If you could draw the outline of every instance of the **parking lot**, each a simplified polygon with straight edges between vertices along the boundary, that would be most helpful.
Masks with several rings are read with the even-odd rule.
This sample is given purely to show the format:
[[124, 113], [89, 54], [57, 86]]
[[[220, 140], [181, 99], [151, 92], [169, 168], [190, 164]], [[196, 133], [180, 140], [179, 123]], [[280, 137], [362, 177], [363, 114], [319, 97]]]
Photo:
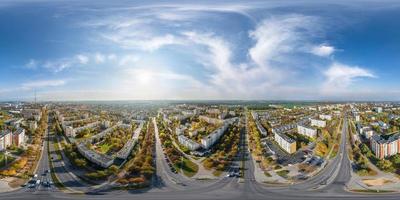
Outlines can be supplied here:
[[289, 154], [280, 148], [277, 144], [272, 141], [268, 139], [266, 139], [264, 140], [265, 146], [263, 147], [267, 149], [267, 155], [269, 150], [270, 151], [277, 157], [277, 163], [281, 165], [286, 166], [290, 164], [294, 164], [299, 163], [305, 160], [305, 156], [304, 158], [305, 153], [303, 151], [299, 150], [293, 154]]

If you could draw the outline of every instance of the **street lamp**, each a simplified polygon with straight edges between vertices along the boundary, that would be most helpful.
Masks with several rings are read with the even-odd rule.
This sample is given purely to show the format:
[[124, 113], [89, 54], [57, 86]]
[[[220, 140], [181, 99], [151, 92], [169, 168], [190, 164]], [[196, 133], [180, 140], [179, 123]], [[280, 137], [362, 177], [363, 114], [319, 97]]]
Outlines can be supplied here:
[[5, 167], [7, 164], [7, 158], [9, 154], [10, 153], [6, 150], [4, 154], [5, 156]]

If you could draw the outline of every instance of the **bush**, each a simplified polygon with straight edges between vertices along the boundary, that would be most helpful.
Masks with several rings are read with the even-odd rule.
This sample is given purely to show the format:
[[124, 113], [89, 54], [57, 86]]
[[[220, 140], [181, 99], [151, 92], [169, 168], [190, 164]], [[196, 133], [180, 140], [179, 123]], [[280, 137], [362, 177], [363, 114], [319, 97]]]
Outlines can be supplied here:
[[203, 161], [203, 165], [206, 169], [210, 169], [214, 167], [214, 163], [212, 159], [210, 158], [208, 158]]
[[388, 160], [381, 160], [377, 162], [377, 167], [384, 171], [391, 171], [392, 169], [392, 163]]
[[0, 171], [0, 175], [7, 176], [11, 176], [16, 175], [16, 170], [14, 169], [10, 169], [8, 170], [4, 170]]
[[129, 179], [129, 183], [136, 183], [134, 184], [144, 183], [145, 181], [146, 180], [142, 177], [138, 177], [134, 178], [131, 178]]
[[120, 179], [119, 180], [118, 178], [117, 183], [124, 185], [128, 184], [129, 182], [127, 179], [123, 178]]
[[22, 158], [15, 162], [11, 167], [12, 169], [19, 170], [23, 168], [24, 168], [27, 163], [28, 159], [26, 157], [22, 157]]

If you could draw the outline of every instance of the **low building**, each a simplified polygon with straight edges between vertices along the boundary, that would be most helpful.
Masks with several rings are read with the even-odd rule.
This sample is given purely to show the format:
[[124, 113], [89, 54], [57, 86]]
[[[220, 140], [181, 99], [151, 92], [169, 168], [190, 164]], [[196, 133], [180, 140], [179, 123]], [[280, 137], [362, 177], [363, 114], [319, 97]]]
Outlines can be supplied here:
[[326, 121], [323, 120], [311, 119], [311, 126], [314, 126], [322, 128], [326, 126]]
[[397, 133], [390, 136], [390, 137], [386, 139], [379, 135], [375, 134], [370, 138], [370, 143], [371, 149], [374, 153], [377, 158], [382, 159], [399, 153], [400, 147], [400, 133]]
[[275, 133], [274, 135], [274, 139], [282, 149], [283, 149], [290, 154], [296, 152], [296, 141], [284, 134], [279, 133]]
[[315, 138], [317, 134], [317, 130], [311, 127], [310, 127], [303, 125], [298, 125], [297, 128], [298, 133], [302, 135], [309, 136], [307, 137]]
[[382, 107], [374, 107], [373, 110], [374, 111], [378, 113], [381, 113], [383, 111]]
[[375, 133], [375, 132], [370, 126], [366, 126], [359, 129], [359, 134], [363, 136], [365, 137], [363, 138], [370, 139]]

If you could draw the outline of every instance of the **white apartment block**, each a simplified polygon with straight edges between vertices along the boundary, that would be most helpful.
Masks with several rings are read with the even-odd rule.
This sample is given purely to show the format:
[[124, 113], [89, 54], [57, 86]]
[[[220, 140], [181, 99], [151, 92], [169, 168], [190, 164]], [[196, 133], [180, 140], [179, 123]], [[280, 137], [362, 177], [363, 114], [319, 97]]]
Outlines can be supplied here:
[[323, 120], [311, 119], [311, 126], [321, 127], [322, 128], [326, 126], [326, 121]]
[[317, 130], [313, 128], [305, 126], [299, 125], [298, 124], [297, 129], [298, 133], [302, 135], [309, 136], [307, 137], [315, 138], [317, 134]]
[[208, 123], [213, 124], [217, 124], [222, 123], [225, 121], [220, 119], [214, 118], [213, 118], [201, 115], [200, 117], [199, 115], [199, 119], [202, 120], [206, 121]]
[[206, 149], [208, 149], [215, 144], [224, 133], [227, 128], [233, 123], [238, 120], [238, 117], [234, 117], [236, 118], [231, 118], [224, 121], [223, 125], [214, 131], [209, 135], [201, 139], [201, 143], [203, 148]]
[[319, 115], [319, 118], [322, 120], [328, 120], [328, 121], [332, 120], [332, 116], [330, 115], [326, 115], [323, 114]]
[[101, 154], [88, 148], [87, 147], [85, 143], [81, 143], [77, 145], [77, 150], [78, 148], [79, 153], [90, 161], [104, 168], [108, 168], [109, 167], [113, 164], [114, 160], [112, 157], [104, 154]]
[[0, 151], [4, 151], [7, 147], [11, 146], [12, 142], [12, 132], [8, 130], [5, 130], [0, 132]]
[[186, 147], [190, 150], [193, 151], [198, 149], [202, 146], [196, 142], [190, 139], [183, 135], [179, 135], [178, 138], [179, 143]]

